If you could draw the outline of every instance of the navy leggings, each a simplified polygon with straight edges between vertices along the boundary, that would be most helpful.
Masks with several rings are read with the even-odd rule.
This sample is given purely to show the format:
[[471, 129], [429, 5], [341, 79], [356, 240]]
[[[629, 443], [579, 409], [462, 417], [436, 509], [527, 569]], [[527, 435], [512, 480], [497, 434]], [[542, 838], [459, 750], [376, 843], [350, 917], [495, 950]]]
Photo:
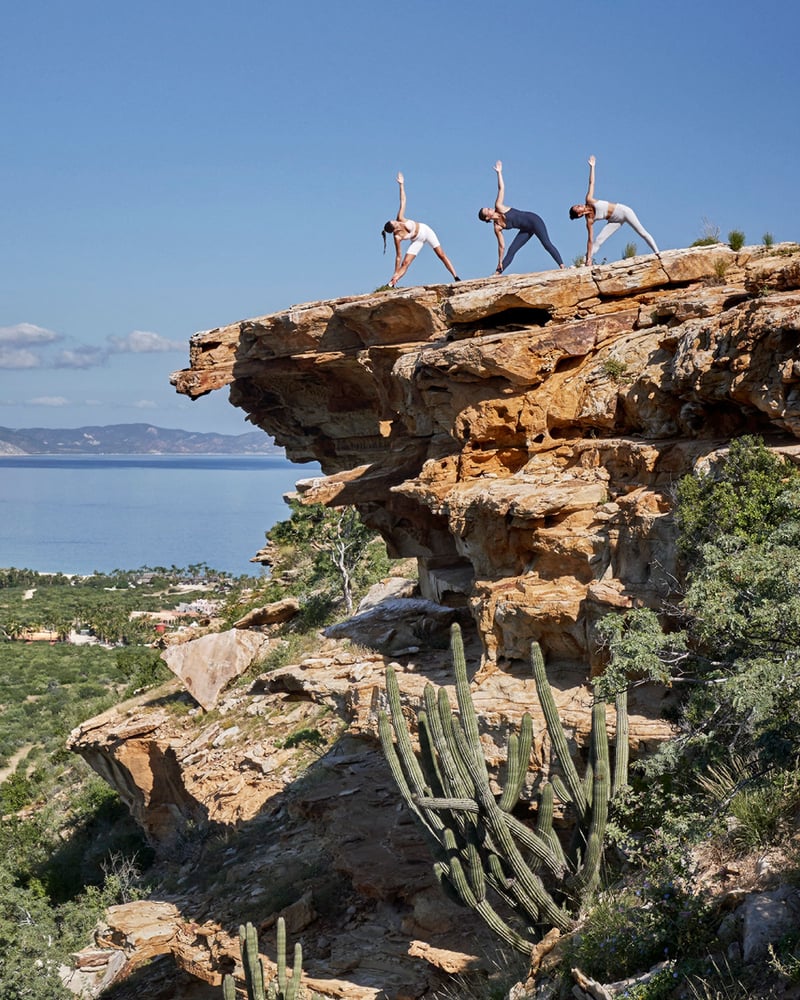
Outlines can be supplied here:
[[503, 272], [508, 268], [517, 252], [534, 236], [538, 238], [544, 248], [556, 262], [560, 266], [564, 265], [560, 253], [550, 240], [546, 226], [541, 217], [531, 212], [515, 211], [516, 221], [522, 221], [522, 226], [512, 228], [520, 228], [503, 260], [502, 266]]

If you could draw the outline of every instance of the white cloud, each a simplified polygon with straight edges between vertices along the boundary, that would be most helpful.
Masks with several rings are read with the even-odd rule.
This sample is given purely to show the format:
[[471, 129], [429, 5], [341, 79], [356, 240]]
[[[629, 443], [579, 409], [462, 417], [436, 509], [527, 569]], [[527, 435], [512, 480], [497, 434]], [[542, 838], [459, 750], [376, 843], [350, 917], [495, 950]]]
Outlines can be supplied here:
[[119, 354], [145, 354], [186, 351], [187, 346], [185, 342], [170, 340], [154, 332], [135, 330], [123, 337], [108, 336], [102, 344], [83, 344], [72, 342], [67, 346], [62, 345], [57, 351], [52, 351], [52, 345], [65, 341], [62, 335], [30, 323], [21, 323], [12, 326], [0, 327], [0, 369], [91, 369], [107, 365], [111, 356]]
[[91, 345], [80, 345], [75, 348], [60, 350], [52, 363], [51, 367], [58, 368], [86, 369], [100, 366], [106, 363], [108, 355], [105, 349]]
[[132, 405], [136, 408], [141, 409], [158, 409], [158, 405], [154, 401], [150, 400], [138, 400]]
[[35, 352], [25, 349], [17, 347], [5, 347], [0, 344], [0, 369], [30, 369], [42, 367], [42, 363], [39, 357]]
[[134, 330], [125, 337], [116, 337], [110, 336], [108, 339], [113, 353], [157, 353], [186, 350], [186, 343], [178, 341], [172, 341], [154, 332]]
[[60, 396], [44, 396], [34, 398], [27, 401], [27, 405], [33, 405], [53, 407], [60, 407], [70, 405], [70, 400]]
[[0, 344], [8, 344], [24, 346], [35, 344], [46, 344], [55, 342], [62, 339], [60, 335], [54, 332], [30, 323], [23, 322], [12, 326], [0, 327]]

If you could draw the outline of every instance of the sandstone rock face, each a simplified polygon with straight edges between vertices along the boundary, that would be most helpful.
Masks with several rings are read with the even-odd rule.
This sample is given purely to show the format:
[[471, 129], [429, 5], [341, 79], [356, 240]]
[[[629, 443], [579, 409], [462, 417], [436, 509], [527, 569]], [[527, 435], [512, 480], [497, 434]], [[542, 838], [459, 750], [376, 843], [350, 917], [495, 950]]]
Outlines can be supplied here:
[[209, 710], [215, 706], [220, 692], [235, 678], [241, 675], [256, 659], [268, 650], [269, 639], [258, 632], [234, 630], [206, 635], [181, 644], [167, 647], [162, 654], [162, 658], [172, 672], [181, 679], [189, 693], [204, 709]]
[[298, 462], [317, 460], [327, 476], [301, 485], [307, 500], [356, 504], [366, 522], [382, 532], [392, 554], [418, 558], [422, 596], [443, 603], [470, 603], [488, 661], [526, 660], [531, 639], [541, 642], [547, 659], [600, 666], [592, 628], [608, 610], [659, 603], [670, 595], [675, 577], [672, 492], [675, 481], [737, 435], [756, 431], [778, 448], [800, 436], [800, 245], [732, 249], [722, 245], [667, 252], [603, 266], [391, 291], [300, 306], [192, 337], [189, 369], [171, 376], [178, 391], [194, 397], [230, 384], [230, 398]]

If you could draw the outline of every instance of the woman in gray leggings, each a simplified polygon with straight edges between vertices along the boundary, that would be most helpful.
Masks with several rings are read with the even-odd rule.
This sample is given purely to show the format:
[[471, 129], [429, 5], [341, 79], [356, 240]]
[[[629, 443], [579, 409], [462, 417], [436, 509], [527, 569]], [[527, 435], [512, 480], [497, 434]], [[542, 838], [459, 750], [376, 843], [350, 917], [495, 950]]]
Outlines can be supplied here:
[[[659, 254], [658, 248], [652, 236], [644, 229], [634, 211], [624, 204], [594, 199], [595, 169], [595, 158], [593, 154], [588, 161], [590, 169], [589, 176], [589, 185], [585, 203], [571, 206], [569, 214], [571, 219], [585, 218], [588, 237], [585, 264], [591, 265], [593, 257], [605, 241], [626, 222], [647, 243], [654, 253]], [[595, 241], [593, 237], [593, 228], [595, 220], [602, 220], [607, 222]]]

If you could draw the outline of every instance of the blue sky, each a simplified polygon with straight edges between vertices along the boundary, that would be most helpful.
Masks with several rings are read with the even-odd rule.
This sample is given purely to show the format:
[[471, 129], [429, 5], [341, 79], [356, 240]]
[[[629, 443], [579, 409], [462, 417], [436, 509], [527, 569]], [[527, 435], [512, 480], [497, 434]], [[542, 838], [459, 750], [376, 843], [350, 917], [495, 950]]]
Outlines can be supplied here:
[[[0, 187], [0, 425], [61, 427], [140, 421], [192, 430], [238, 433], [252, 429], [222, 390], [193, 403], [174, 393], [168, 374], [187, 365], [191, 333], [308, 301], [372, 291], [392, 274], [391, 247], [384, 258], [379, 229], [397, 211], [396, 171], [405, 172], [409, 217], [432, 224], [462, 278], [489, 276], [497, 263], [493, 233], [475, 214], [495, 198], [494, 160], [504, 160], [508, 204], [540, 213], [567, 263], [585, 248], [584, 226], [567, 218], [568, 207], [585, 196], [588, 154], [597, 155], [597, 196], [631, 204], [663, 249], [687, 245], [702, 233], [704, 220], [757, 244], [768, 230], [777, 240], [800, 239], [797, 47], [800, 7], [782, 0], [756, 4], [730, 0], [512, 2], [331, 0], [139, 1], [133, 5], [96, 0], [29, 0], [5, 8], [0, 39], [0, 83], [3, 99]], [[450, 280], [439, 260], [425, 247], [401, 284]], [[535, 240], [515, 260], [512, 271], [548, 270], [553, 263]], [[633, 233], [621, 232], [603, 250], [616, 260]]]

